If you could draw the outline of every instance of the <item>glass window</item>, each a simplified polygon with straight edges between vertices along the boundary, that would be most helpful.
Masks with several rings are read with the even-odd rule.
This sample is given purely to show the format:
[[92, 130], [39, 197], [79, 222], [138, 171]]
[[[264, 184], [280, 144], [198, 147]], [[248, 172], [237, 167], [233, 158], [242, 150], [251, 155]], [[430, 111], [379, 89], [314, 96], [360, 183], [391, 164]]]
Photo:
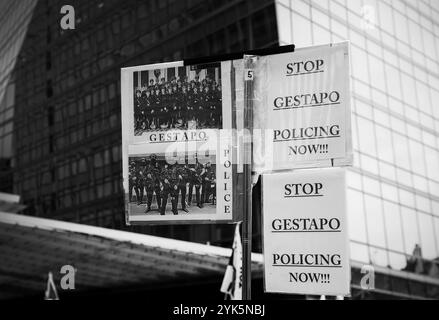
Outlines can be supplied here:
[[412, 164], [413, 171], [421, 175], [425, 175], [426, 174], [425, 170], [424, 153], [424, 147], [418, 142], [411, 140], [413, 139], [408, 139], [409, 143], [410, 157]]
[[[322, 27], [327, 30], [329, 30], [330, 26], [329, 23], [329, 19], [328, 15], [323, 13], [319, 10], [314, 7], [311, 8], [311, 13], [312, 21], [316, 22]], [[319, 5], [323, 5], [321, 4], [327, 1], [318, 1]]]
[[416, 245], [420, 243], [416, 213], [414, 210], [403, 207], [401, 207], [402, 219], [403, 225], [403, 229], [405, 245], [405, 253], [411, 255]]
[[366, 118], [371, 119], [373, 118], [373, 111], [372, 106], [363, 102], [359, 100], [355, 100], [355, 111], [360, 115]]
[[100, 102], [101, 104], [105, 103], [106, 99], [106, 88], [104, 87], [103, 86], [100, 90]]
[[345, 25], [338, 22], [337, 20], [333, 19], [332, 18], [331, 23], [332, 32], [336, 34], [343, 39], [348, 39], [348, 33], [347, 29]]
[[404, 205], [414, 208], [415, 207], [414, 202], [414, 194], [403, 189], [399, 189], [400, 198], [400, 202]]
[[388, 266], [388, 252], [384, 250], [373, 247], [370, 247], [370, 255], [372, 264], [379, 266], [386, 267]]
[[85, 109], [87, 110], [91, 109], [91, 95], [89, 94], [88, 93], [85, 97]]
[[431, 114], [431, 107], [429, 94], [429, 90], [427, 86], [419, 81], [415, 81], [416, 85], [417, 97], [419, 102], [417, 106], [418, 106], [420, 110], [429, 114]]
[[120, 146], [113, 146], [112, 149], [112, 158], [114, 162], [117, 162], [121, 160]]
[[96, 107], [99, 103], [99, 92], [96, 88], [93, 93], [93, 107]]
[[371, 85], [383, 91], [387, 91], [386, 90], [385, 80], [383, 76], [384, 71], [384, 67], [382, 61], [371, 54], [368, 55], [369, 59], [369, 68], [371, 79]]
[[346, 175], [347, 185], [350, 187], [360, 190], [362, 189], [362, 185], [361, 175], [355, 172], [351, 171], [347, 171]]
[[76, 175], [77, 173], [77, 163], [78, 162], [75, 161], [71, 162], [71, 167], [72, 175]]
[[416, 106], [416, 104], [415, 87], [414, 81], [412, 77], [407, 75], [404, 73], [401, 74], [402, 84], [402, 88], [403, 92], [404, 102], [412, 106]]
[[107, 181], [104, 185], [104, 196], [110, 196], [112, 193], [112, 185], [111, 181]]
[[410, 168], [409, 156], [408, 151], [408, 139], [405, 137], [397, 133], [393, 132], [392, 133], [393, 140], [394, 144], [395, 160], [396, 165], [398, 166], [409, 170]]
[[94, 167], [97, 168], [102, 167], [103, 165], [102, 157], [101, 153], [96, 153], [94, 156]]
[[374, 88], [372, 90], [372, 98], [374, 103], [378, 105], [376, 106], [386, 106], [387, 104], [387, 96], [382, 92], [385, 92]]
[[377, 143], [378, 155], [379, 158], [388, 162], [393, 162], [393, 155], [392, 140], [391, 131], [385, 128], [378, 125], [375, 126], [376, 130], [376, 134], [377, 140], [380, 143]]
[[364, 216], [363, 199], [362, 193], [348, 188], [347, 194], [348, 212], [348, 218], [350, 239], [366, 243], [367, 242], [365, 218]]
[[386, 183], [381, 183], [382, 194], [384, 199], [390, 200], [396, 202], [398, 202], [398, 190], [396, 187]]
[[97, 194], [97, 198], [102, 198], [104, 194], [104, 186], [102, 184], [98, 184], [96, 188]]
[[110, 163], [110, 150], [108, 149], [107, 148], [104, 152], [104, 164], [107, 165]]
[[[389, 115], [386, 113], [378, 109], [375, 109], [374, 112], [374, 118], [376, 122], [382, 125], [387, 128], [391, 125], [390, 124]], [[386, 105], [387, 105], [387, 103], [383, 104]], [[377, 135], [378, 137], [379, 139], [379, 135]]]
[[395, 26], [397, 26], [395, 30], [395, 34], [398, 39], [406, 43], [409, 43], [408, 36], [407, 23], [407, 19], [401, 14], [397, 11], [393, 9], [393, 13], [395, 21]]
[[434, 217], [433, 219], [433, 223], [435, 230], [436, 247], [437, 248], [439, 248], [439, 217]]
[[280, 42], [287, 44], [293, 43], [292, 42], [291, 22], [290, 15], [291, 17], [291, 12], [289, 8], [286, 8], [279, 4], [277, 6], [277, 10], [278, 28], [279, 38]]
[[360, 244], [354, 242], [350, 242], [350, 251], [351, 259], [355, 261], [362, 262], [367, 264], [370, 263], [368, 248], [366, 245]]
[[[403, 105], [400, 101], [389, 96], [389, 102], [388, 106], [390, 110], [398, 114], [403, 115], [404, 113], [404, 109]], [[395, 118], [392, 118], [391, 116], [391, 120]]]
[[419, 225], [420, 228], [421, 246], [423, 257], [430, 260], [437, 258], [438, 256], [435, 240], [433, 221], [431, 216], [423, 213], [418, 213]]
[[418, 190], [424, 192], [428, 193], [429, 192], [428, 187], [428, 180], [423, 177], [422, 177], [418, 175], [414, 174], [412, 175], [413, 179], [413, 187]]
[[363, 180], [364, 191], [368, 193], [373, 194], [379, 197], [381, 195], [380, 192], [380, 184], [378, 180], [371, 178], [367, 176], [362, 176]]
[[116, 95], [116, 87], [114, 83], [111, 83], [108, 88], [109, 92], [109, 100], [113, 99]]
[[384, 222], [382, 208], [381, 200], [372, 196], [366, 195], [364, 196], [366, 211], [366, 216], [367, 226], [369, 237], [369, 243], [381, 247], [386, 247], [385, 241], [385, 237]]
[[342, 5], [335, 1], [329, 1], [331, 13], [343, 19], [344, 20], [346, 19], [347, 7], [345, 4]]
[[85, 158], [81, 158], [79, 161], [79, 172], [83, 172], [87, 171], [87, 162]]
[[[364, 170], [374, 174], [378, 175], [378, 162], [375, 158], [362, 154], [361, 157], [361, 168]], [[375, 190], [374, 190], [375, 192], [377, 191]]]
[[373, 132], [374, 132], [374, 126], [372, 122], [368, 120], [364, 119], [360, 117], [357, 117], [357, 122], [359, 141], [359, 146], [361, 151], [367, 153], [371, 155], [376, 155], [375, 140]]
[[383, 202], [384, 208], [386, 227], [386, 234], [387, 236], [388, 248], [395, 251], [404, 252], [404, 243], [402, 231], [402, 224], [399, 210], [399, 206], [393, 203], [386, 201]]
[[293, 12], [292, 18], [293, 32], [293, 43], [298, 47], [312, 46], [311, 26], [311, 24], [309, 20]]
[[380, 161], [379, 164], [380, 176], [391, 180], [396, 180], [395, 170], [394, 166]]
[[424, 148], [425, 153], [427, 169], [427, 174], [430, 179], [435, 179], [433, 180], [439, 181], [439, 153], [438, 151], [428, 147]]
[[355, 77], [367, 83], [369, 82], [368, 79], [368, 73], [367, 54], [361, 49], [360, 49], [354, 45], [351, 45], [351, 61], [352, 66], [353, 74]]

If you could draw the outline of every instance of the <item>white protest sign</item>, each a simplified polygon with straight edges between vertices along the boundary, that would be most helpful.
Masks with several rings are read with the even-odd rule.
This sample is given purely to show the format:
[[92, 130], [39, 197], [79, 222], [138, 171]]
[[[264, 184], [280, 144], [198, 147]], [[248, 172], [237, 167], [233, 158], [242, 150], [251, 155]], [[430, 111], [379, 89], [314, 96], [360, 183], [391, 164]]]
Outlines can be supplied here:
[[265, 289], [268, 292], [323, 295], [348, 295], [350, 286], [350, 274], [346, 212], [345, 170], [338, 168], [329, 168], [325, 169], [300, 169], [288, 173], [266, 174], [262, 175], [263, 201], [263, 238]]
[[256, 85], [254, 128], [265, 133], [264, 141], [255, 141], [257, 153], [255, 167], [256, 171], [287, 169], [302, 167], [318, 167], [331, 165], [331, 159], [345, 165], [352, 164], [352, 154], [351, 129], [350, 123], [349, 50], [348, 42], [344, 43], [299, 49], [295, 52], [272, 55], [259, 58], [256, 69], [255, 77]]

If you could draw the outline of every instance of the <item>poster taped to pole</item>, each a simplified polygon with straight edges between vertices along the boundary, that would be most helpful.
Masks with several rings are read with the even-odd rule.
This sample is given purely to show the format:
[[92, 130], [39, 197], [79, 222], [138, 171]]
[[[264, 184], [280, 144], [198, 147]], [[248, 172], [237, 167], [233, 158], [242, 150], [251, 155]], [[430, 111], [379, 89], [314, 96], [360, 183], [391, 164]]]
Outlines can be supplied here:
[[267, 171], [311, 167], [345, 166], [352, 164], [351, 114], [350, 99], [349, 42], [298, 49], [294, 52], [259, 57], [254, 72], [255, 85], [254, 120], [254, 171], [260, 173]]
[[347, 295], [350, 291], [350, 274], [347, 223], [346, 202], [345, 169], [339, 168], [324, 168], [320, 169], [299, 169], [285, 173], [266, 174], [262, 175], [264, 279], [266, 292], [323, 295]]
[[125, 68], [121, 69], [121, 94], [123, 169], [123, 185], [125, 192], [126, 219], [128, 224], [165, 224], [186, 223], [229, 222], [233, 221], [233, 178], [236, 168], [233, 164], [233, 141], [232, 129], [235, 125], [232, 96], [234, 79], [234, 64], [238, 62], [228, 61], [207, 63], [200, 65], [187, 65], [182, 61]]

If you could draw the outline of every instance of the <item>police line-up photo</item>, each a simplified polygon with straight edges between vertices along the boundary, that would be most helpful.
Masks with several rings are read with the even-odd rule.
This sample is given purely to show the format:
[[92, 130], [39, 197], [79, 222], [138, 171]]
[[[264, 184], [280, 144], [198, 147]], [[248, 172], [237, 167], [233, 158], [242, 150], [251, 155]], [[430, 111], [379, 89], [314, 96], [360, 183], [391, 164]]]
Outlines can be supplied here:
[[216, 172], [215, 155], [209, 155], [198, 158], [196, 154], [192, 154], [188, 156], [172, 161], [167, 160], [165, 154], [151, 154], [143, 156], [134, 156], [129, 158], [129, 203], [131, 215], [177, 215], [182, 214], [186, 215], [195, 213], [214, 214], [216, 209]]
[[188, 66], [133, 72], [134, 108], [134, 135], [139, 136], [145, 132], [176, 129], [186, 130], [191, 129], [220, 128], [222, 123], [222, 116], [221, 107], [222, 103], [221, 92], [221, 70], [219, 66], [202, 69], [195, 69]]

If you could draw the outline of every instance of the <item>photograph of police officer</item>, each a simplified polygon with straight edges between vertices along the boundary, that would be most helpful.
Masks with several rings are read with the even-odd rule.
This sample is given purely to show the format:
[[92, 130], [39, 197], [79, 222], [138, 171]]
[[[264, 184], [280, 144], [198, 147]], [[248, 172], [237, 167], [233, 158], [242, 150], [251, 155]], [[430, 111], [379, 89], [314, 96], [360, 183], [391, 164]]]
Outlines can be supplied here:
[[134, 72], [134, 133], [138, 136], [145, 132], [176, 129], [189, 130], [187, 129], [222, 128], [222, 108], [221, 75], [220, 64], [211, 68], [192, 70], [190, 66]]
[[177, 162], [172, 164], [167, 161], [163, 155], [152, 154], [145, 156], [129, 157], [129, 198], [130, 214], [153, 215], [203, 213], [216, 213], [216, 173], [215, 156], [204, 157], [200, 162], [196, 156], [187, 157]]

